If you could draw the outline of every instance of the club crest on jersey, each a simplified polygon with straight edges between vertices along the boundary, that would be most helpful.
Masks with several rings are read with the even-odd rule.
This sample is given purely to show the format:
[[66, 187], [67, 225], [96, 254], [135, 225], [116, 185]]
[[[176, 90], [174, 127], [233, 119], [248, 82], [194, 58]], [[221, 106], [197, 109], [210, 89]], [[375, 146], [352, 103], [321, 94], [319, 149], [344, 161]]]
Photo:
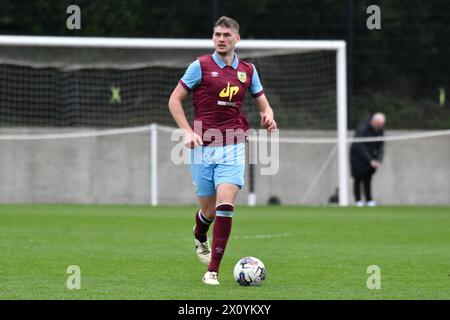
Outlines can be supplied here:
[[238, 71], [237, 74], [239, 82], [240, 80], [243, 83], [245, 83], [247, 78], [246, 77], [246, 72], [242, 72]]

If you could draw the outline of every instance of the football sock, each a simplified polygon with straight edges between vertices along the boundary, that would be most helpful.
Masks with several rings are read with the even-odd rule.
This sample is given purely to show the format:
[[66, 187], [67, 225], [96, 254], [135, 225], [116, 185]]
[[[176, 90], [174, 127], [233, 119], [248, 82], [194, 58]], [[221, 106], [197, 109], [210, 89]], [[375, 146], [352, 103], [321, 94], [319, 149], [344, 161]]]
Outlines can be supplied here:
[[195, 234], [195, 238], [201, 242], [202, 243], [206, 242], [207, 240], [207, 233], [209, 229], [210, 224], [215, 220], [213, 219], [209, 219], [202, 214], [201, 210], [198, 210], [195, 217], [196, 223]]
[[216, 207], [216, 216], [213, 231], [212, 252], [211, 259], [210, 263], [208, 267], [208, 271], [218, 272], [221, 261], [224, 254], [231, 230], [232, 225], [233, 205], [229, 204], [221, 204]]

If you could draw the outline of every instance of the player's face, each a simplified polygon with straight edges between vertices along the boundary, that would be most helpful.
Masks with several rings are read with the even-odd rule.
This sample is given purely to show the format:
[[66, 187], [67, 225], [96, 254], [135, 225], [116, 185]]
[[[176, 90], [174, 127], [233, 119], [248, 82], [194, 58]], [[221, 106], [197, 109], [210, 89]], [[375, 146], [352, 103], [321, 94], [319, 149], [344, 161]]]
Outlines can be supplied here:
[[223, 54], [223, 55], [233, 51], [236, 43], [241, 39], [239, 35], [234, 29], [218, 26], [214, 28], [213, 34], [213, 38], [214, 46], [218, 54]]

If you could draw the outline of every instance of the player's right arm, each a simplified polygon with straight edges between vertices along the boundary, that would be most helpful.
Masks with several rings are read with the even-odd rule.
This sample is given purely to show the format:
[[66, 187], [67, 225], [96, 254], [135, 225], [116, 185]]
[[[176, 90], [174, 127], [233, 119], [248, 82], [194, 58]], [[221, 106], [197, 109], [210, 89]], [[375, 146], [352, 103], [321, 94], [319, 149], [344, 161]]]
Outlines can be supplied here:
[[169, 109], [173, 117], [179, 128], [181, 128], [184, 132], [184, 143], [186, 147], [197, 147], [203, 144], [201, 137], [194, 132], [190, 126], [185, 114], [182, 103], [187, 97], [189, 94], [189, 92], [183, 88], [179, 83], [171, 94], [168, 105], [169, 105]]
[[189, 66], [184, 75], [172, 93], [168, 102], [169, 109], [176, 123], [184, 132], [184, 142], [186, 147], [197, 147], [203, 144], [201, 137], [194, 132], [191, 128], [185, 114], [182, 103], [187, 97], [189, 95], [189, 91], [199, 84], [201, 80], [201, 69], [199, 61], [197, 59]]

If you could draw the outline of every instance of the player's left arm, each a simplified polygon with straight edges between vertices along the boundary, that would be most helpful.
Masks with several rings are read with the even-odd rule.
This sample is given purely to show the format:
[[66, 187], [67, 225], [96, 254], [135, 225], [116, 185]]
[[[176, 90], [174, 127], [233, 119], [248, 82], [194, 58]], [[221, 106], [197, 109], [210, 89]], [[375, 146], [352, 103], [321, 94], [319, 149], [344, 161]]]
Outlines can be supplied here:
[[259, 111], [261, 119], [261, 126], [267, 128], [268, 132], [271, 132], [277, 130], [277, 125], [275, 120], [274, 119], [274, 114], [272, 109], [265, 95], [263, 94], [259, 96], [258, 96], [255, 101]]
[[255, 66], [252, 63], [253, 69], [252, 81], [251, 84], [250, 91], [255, 100], [257, 106], [260, 114], [261, 120], [261, 126], [265, 127], [270, 132], [277, 130], [277, 125], [274, 119], [274, 114], [272, 109], [264, 93], [263, 88], [260, 81], [258, 73]]

